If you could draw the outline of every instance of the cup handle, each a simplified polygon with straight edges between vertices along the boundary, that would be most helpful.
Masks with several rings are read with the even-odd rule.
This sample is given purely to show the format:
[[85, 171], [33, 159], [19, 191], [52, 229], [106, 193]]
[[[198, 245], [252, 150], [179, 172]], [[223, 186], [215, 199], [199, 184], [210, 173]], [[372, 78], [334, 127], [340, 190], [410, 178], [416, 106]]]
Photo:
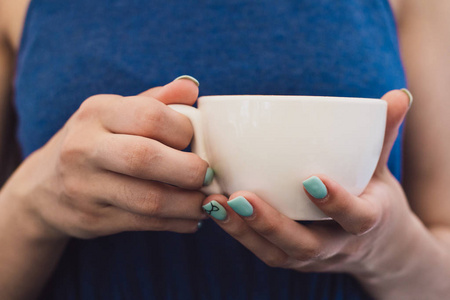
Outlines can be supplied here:
[[[172, 104], [167, 106], [171, 107], [170, 108], [184, 115], [189, 118], [193, 127], [194, 131], [194, 136], [191, 142], [191, 146], [192, 152], [196, 154], [201, 158], [210, 164], [209, 160], [208, 160], [202, 127], [202, 117], [200, 111], [196, 108], [191, 106], [179, 104]], [[213, 194], [223, 194], [223, 192], [215, 177], [210, 185], [201, 188], [202, 192], [208, 195]]]

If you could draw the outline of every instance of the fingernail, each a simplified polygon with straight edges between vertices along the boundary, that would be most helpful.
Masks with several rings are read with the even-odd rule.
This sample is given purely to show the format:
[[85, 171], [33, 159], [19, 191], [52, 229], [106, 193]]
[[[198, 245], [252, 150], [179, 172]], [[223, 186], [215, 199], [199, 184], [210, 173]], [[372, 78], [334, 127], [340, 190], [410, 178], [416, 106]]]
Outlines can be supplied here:
[[303, 185], [304, 187], [310, 195], [317, 199], [322, 199], [326, 197], [328, 193], [327, 189], [323, 182], [317, 176], [313, 176], [307, 179], [308, 180], [303, 181]]
[[203, 209], [210, 215], [214, 218], [220, 220], [225, 220], [227, 216], [227, 213], [225, 209], [221, 204], [214, 200], [212, 200], [212, 201], [203, 206]]
[[402, 88], [401, 91], [402, 91], [407, 94], [407, 95], [409, 99], [409, 106], [410, 108], [413, 102], [413, 97], [411, 93], [408, 89], [404, 88]]
[[206, 172], [203, 184], [203, 186], [207, 186], [211, 184], [214, 177], [214, 172], [212, 168], [208, 167], [207, 171]]
[[202, 228], [203, 224], [202, 220], [201, 222], [200, 220], [197, 225], [197, 228], [200, 229]]
[[186, 79], [190, 80], [196, 84], [198, 86], [200, 85], [199, 81], [195, 78], [189, 75], [184, 75], [177, 77], [174, 81], [182, 79]]
[[227, 202], [230, 207], [238, 214], [242, 216], [247, 217], [251, 216], [253, 213], [253, 208], [251, 204], [249, 203], [247, 199], [242, 196], [239, 196]]

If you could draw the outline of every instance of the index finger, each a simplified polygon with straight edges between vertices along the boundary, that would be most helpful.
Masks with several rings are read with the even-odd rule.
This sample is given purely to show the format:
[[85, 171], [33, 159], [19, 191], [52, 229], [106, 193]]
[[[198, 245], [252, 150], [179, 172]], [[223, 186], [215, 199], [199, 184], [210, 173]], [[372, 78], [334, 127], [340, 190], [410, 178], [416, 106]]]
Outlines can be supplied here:
[[141, 179], [156, 181], [183, 188], [190, 189], [198, 189], [203, 185], [208, 174], [208, 163], [193, 153], [180, 151], [164, 145], [157, 141], [138, 136], [105, 134], [102, 138], [97, 141], [95, 153], [91, 157], [93, 164], [99, 168]]
[[155, 87], [141, 93], [138, 95], [141, 96], [152, 97], [166, 104], [180, 104], [193, 105], [198, 98], [199, 88], [199, 83], [196, 79], [191, 76], [184, 75], [177, 78], [173, 81], [163, 86]]
[[393, 146], [398, 135], [398, 131], [404, 119], [412, 100], [411, 94], [406, 90], [394, 90], [385, 94], [382, 99], [386, 101], [388, 105], [386, 125], [386, 130], [384, 142], [378, 165], [375, 172], [383, 171], [387, 164], [391, 150]]
[[122, 97], [116, 95], [115, 97], [103, 95], [94, 97], [89, 103], [85, 105], [85, 110], [89, 110], [89, 115], [98, 115], [101, 124], [107, 131], [118, 134], [123, 134], [140, 136], [150, 138], [158, 141], [170, 147], [180, 150], [186, 148], [189, 144], [193, 135], [193, 129], [191, 123], [187, 117], [175, 111], [163, 103], [150, 97], [142, 96]]

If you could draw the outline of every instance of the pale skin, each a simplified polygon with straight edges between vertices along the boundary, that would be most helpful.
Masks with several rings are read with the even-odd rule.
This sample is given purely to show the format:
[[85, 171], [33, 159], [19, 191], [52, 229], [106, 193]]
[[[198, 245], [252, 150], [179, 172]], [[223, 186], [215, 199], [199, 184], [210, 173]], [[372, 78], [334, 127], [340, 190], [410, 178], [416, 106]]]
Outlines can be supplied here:
[[[0, 247], [0, 299], [31, 299], [37, 296], [54, 268], [70, 237], [89, 238], [130, 230], [164, 230], [185, 233], [197, 231], [197, 221], [206, 217], [200, 207], [213, 199], [221, 203], [229, 215], [224, 221], [215, 220], [221, 227], [270, 266], [306, 271], [348, 272], [354, 275], [372, 296], [379, 299], [444, 299], [450, 295], [450, 193], [446, 186], [450, 181], [450, 110], [446, 102], [450, 89], [450, 64], [448, 57], [450, 46], [449, 1], [398, 0], [392, 2], [398, 25], [403, 58], [411, 90], [415, 97], [412, 109], [408, 108], [409, 100], [405, 93], [393, 90], [382, 98], [388, 102], [388, 119], [385, 142], [381, 158], [371, 182], [362, 195], [353, 197], [324, 174], [316, 174], [327, 187], [328, 195], [322, 200], [310, 200], [336, 221], [303, 226], [281, 215], [254, 194], [245, 191], [234, 193], [230, 198], [243, 195], [255, 209], [251, 217], [240, 217], [227, 204], [228, 199], [220, 195], [206, 197], [197, 190], [201, 187], [208, 164], [195, 155], [178, 151], [188, 144], [192, 136], [192, 129], [187, 119], [171, 110], [165, 104], [177, 103], [192, 104], [197, 98], [199, 88], [190, 80], [178, 80], [134, 97], [99, 95], [89, 98], [50, 141], [24, 161], [0, 191], [0, 244], [9, 246]], [[15, 54], [18, 48], [27, 0], [0, 0], [0, 130], [0, 150], [7, 147], [4, 122], [10, 113], [7, 108]], [[386, 162], [400, 123], [407, 113], [408, 117], [406, 131], [405, 187], [400, 186], [387, 169]]]

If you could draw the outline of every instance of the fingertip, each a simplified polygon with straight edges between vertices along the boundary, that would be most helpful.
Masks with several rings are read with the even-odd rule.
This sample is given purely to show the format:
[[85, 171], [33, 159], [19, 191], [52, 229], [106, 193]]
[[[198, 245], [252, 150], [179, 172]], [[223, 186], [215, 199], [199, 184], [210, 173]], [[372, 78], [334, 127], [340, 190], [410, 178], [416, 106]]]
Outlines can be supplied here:
[[193, 105], [198, 98], [199, 90], [198, 86], [193, 79], [187, 79], [191, 76], [181, 76], [157, 90], [154, 97], [166, 104], [180, 104]]
[[312, 176], [302, 182], [303, 186], [307, 193], [315, 199], [313, 200], [323, 200], [327, 197], [328, 193], [328, 190], [326, 186], [322, 180], [317, 176]]
[[326, 214], [330, 216], [331, 210], [337, 205], [339, 205], [339, 200], [351, 197], [348, 191], [347, 191], [338, 183], [325, 175], [321, 174], [319, 175], [314, 175], [307, 178], [303, 183], [304, 190], [307, 195], [314, 203], [317, 206]]
[[225, 207], [225, 202], [226, 204], [227, 199], [225, 196], [221, 195], [212, 195], [210, 196], [209, 196], [203, 201], [202, 208], [207, 215], [210, 216], [215, 219], [221, 221], [225, 221], [228, 217], [228, 213]]
[[176, 103], [193, 105], [198, 97], [198, 93], [199, 81], [195, 78], [189, 75], [181, 75], [170, 82], [163, 86], [159, 86], [151, 88], [138, 94], [140, 96], [153, 97], [167, 104], [174, 104]]
[[388, 114], [397, 116], [393, 119], [397, 119], [404, 115], [407, 112], [411, 105], [413, 100], [412, 94], [406, 88], [390, 91], [381, 98], [386, 101], [388, 105]]
[[218, 201], [214, 200], [212, 200], [206, 204], [202, 206], [202, 207], [206, 213], [215, 219], [222, 221], [226, 219], [227, 217], [227, 212], [225, 208]]
[[190, 81], [194, 83], [198, 88], [200, 84], [198, 80], [192, 76], [188, 75], [182, 75], [174, 79], [174, 81], [185, 79]]
[[231, 194], [228, 199], [231, 200], [240, 196], [244, 197], [245, 198], [251, 202], [255, 201], [255, 200], [260, 198], [255, 194], [251, 192], [247, 191], [238, 191]]
[[215, 172], [214, 174], [214, 170], [210, 167], [208, 167], [206, 171], [203, 183], [203, 186], [209, 186], [212, 182], [214, 178]]
[[251, 203], [243, 196], [236, 196], [238, 197], [232, 198], [226, 203], [239, 215], [243, 217], [249, 217], [253, 215], [254, 211], [254, 209]]
[[160, 92], [163, 87], [164, 86], [158, 86], [144, 91], [139, 94], [138, 95], [138, 96], [153, 97], [157, 96], [159, 92]]
[[382, 99], [386, 101], [388, 105], [387, 109], [387, 113], [385, 135], [384, 142], [378, 165], [375, 172], [377, 173], [384, 168], [387, 163], [392, 148], [398, 135], [398, 131], [405, 118], [410, 106], [411, 98], [410, 97], [410, 93], [408, 93], [403, 90], [394, 90], [385, 94]]
[[214, 194], [206, 197], [203, 202], [202, 206], [205, 205], [210, 202], [214, 200], [217, 201], [223, 205], [227, 202], [228, 198], [226, 196], [219, 194]]
[[405, 93], [408, 97], [409, 101], [408, 107], [409, 106], [410, 108], [413, 102], [413, 96], [409, 90], [405, 88], [402, 88], [401, 91]]
[[[320, 189], [326, 186], [327, 194], [323, 199], [314, 198], [313, 196], [314, 192], [309, 194], [309, 198], [313, 200], [314, 204], [328, 216], [340, 224], [345, 231], [357, 235], [363, 234], [371, 229], [376, 222], [380, 212], [373, 205], [373, 201], [362, 200], [348, 191], [337, 182], [325, 176], [321, 175], [319, 176], [312, 176], [306, 180], [306, 184], [305, 189], [307, 189], [308, 184], [320, 186], [314, 188]], [[320, 187], [322, 182], [323, 187]], [[319, 191], [323, 193], [325, 191]]]

